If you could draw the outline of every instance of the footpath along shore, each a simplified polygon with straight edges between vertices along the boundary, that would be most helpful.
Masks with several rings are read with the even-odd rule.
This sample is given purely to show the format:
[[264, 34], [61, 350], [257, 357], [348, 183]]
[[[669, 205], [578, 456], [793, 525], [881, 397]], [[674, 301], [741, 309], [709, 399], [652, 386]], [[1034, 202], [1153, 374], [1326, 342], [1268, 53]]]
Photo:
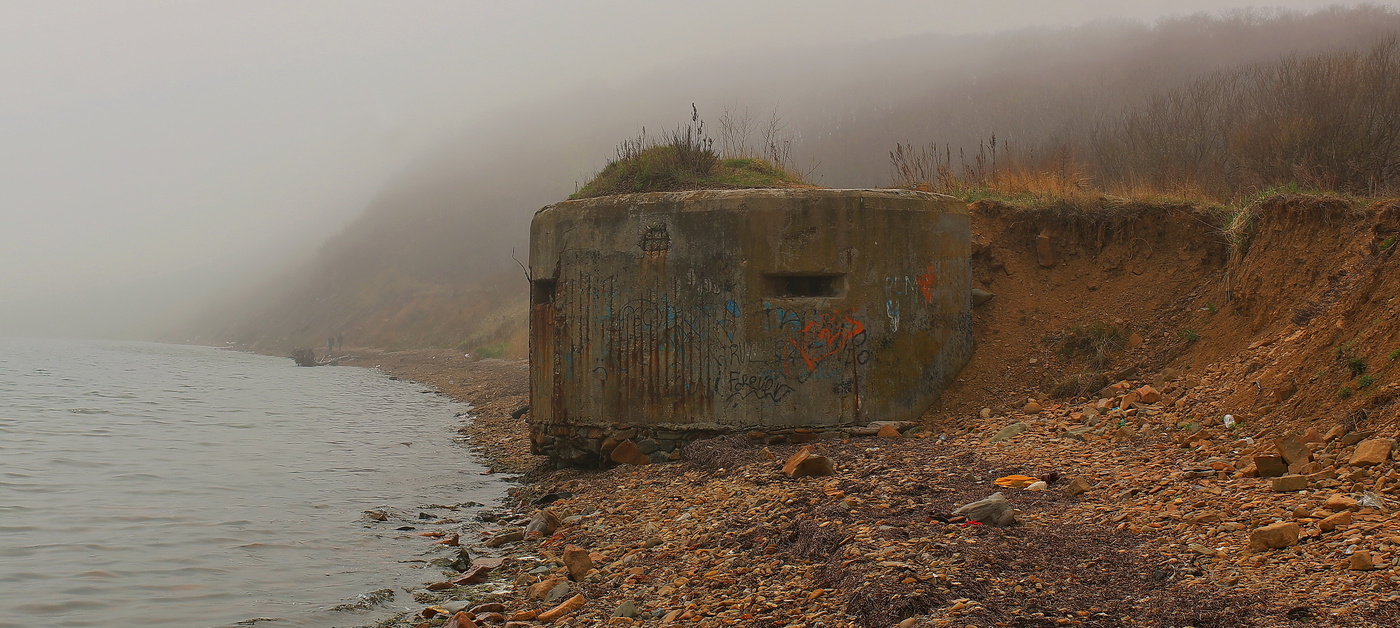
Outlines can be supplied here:
[[[1210, 389], [1176, 382], [1121, 382], [1078, 404], [1031, 399], [1018, 412], [940, 419], [870, 437], [795, 444], [738, 436], [692, 444], [680, 463], [591, 470], [551, 470], [529, 452], [525, 422], [511, 413], [526, 402], [527, 370], [524, 361], [468, 360], [459, 353], [357, 353], [343, 364], [377, 367], [395, 377], [416, 380], [473, 405], [473, 418], [462, 430], [495, 471], [524, 474], [508, 505], [470, 521], [416, 527], [429, 563], [423, 585], [396, 600], [409, 611], [379, 626], [758, 626], [762, 627], [1009, 626], [1400, 626], [1400, 480], [1392, 433], [1357, 432], [1344, 425], [1321, 425], [1302, 433], [1265, 433], [1222, 424], [1181, 424], [1182, 412]], [[830, 470], [808, 464], [819, 476], [783, 473], [789, 458], [816, 455], [831, 461]], [[394, 531], [408, 515], [376, 513], [366, 523]], [[959, 508], [998, 493], [1007, 503], [960, 514]]]

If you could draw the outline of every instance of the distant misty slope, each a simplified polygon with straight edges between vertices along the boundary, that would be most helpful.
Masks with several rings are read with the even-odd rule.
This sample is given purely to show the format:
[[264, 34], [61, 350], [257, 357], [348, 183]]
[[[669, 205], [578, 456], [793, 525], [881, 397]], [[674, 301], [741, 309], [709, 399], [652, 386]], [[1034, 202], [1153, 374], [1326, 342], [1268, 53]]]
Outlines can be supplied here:
[[1384, 36], [1400, 33], [1400, 14], [1384, 8], [1362, 7], [1304, 14], [1263, 12], [1187, 17], [1154, 25], [1099, 23], [1068, 29], [1036, 29], [985, 36], [920, 36], [858, 46], [760, 50], [692, 63], [621, 84], [609, 83], [606, 68], [598, 68], [596, 86], [477, 121], [403, 172], [348, 228], [325, 243], [311, 261], [252, 292], [241, 292], [210, 307], [186, 332], [264, 345], [323, 344], [327, 333], [340, 333], [384, 346], [523, 346], [523, 337], [500, 318], [523, 315], [525, 281], [510, 252], [524, 260], [529, 219], [537, 208], [564, 198], [604, 165], [617, 143], [645, 128], [654, 136], [687, 119], [695, 102], [713, 137], [721, 111], [748, 112], [760, 125], [776, 107], [801, 169], [811, 168], [814, 182], [833, 187], [885, 186], [891, 182], [888, 153], [897, 141], [971, 147], [993, 134], [1023, 149], [1048, 146], [1209, 72], [1300, 54], [1368, 47]]

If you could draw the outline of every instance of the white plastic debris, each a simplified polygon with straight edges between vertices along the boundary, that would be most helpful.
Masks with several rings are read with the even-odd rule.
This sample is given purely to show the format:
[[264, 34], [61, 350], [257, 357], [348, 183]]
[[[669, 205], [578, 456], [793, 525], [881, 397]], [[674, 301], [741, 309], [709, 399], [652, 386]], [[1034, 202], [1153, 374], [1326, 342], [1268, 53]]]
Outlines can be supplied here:
[[1223, 423], [1226, 428], [1233, 428], [1235, 425], [1235, 420], [1232, 414], [1226, 414], [1223, 418]]
[[1363, 508], [1370, 508], [1382, 511], [1388, 511], [1388, 505], [1384, 499], [1377, 494], [1371, 491], [1366, 491], [1358, 502], [1358, 505]]

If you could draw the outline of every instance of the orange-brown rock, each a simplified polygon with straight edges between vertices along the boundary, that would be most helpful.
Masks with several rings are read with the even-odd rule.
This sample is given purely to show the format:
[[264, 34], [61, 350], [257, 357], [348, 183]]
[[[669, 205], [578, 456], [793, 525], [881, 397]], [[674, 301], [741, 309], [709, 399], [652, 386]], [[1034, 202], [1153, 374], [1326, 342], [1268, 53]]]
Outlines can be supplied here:
[[1291, 467], [1295, 465], [1304, 465], [1310, 462], [1312, 458], [1311, 453], [1301, 439], [1296, 436], [1290, 436], [1277, 441], [1275, 446], [1280, 456]]
[[1324, 437], [1325, 441], [1330, 442], [1334, 440], [1339, 439], [1346, 435], [1350, 431], [1343, 425], [1339, 424], [1334, 426], [1328, 431]]
[[582, 595], [575, 595], [575, 596], [553, 608], [540, 614], [537, 618], [539, 622], [550, 623], [559, 619], [583, 607], [586, 603], [586, 598]]
[[650, 464], [651, 460], [647, 455], [642, 453], [637, 445], [632, 440], [624, 440], [613, 449], [609, 456], [612, 461], [622, 464], [638, 465], [638, 466]]
[[1153, 404], [1161, 400], [1162, 396], [1160, 392], [1151, 385], [1145, 385], [1135, 390], [1142, 403]]
[[483, 565], [474, 565], [471, 569], [451, 581], [451, 584], [455, 586], [461, 586], [480, 583], [485, 581], [488, 577], [492, 569]]
[[1396, 442], [1391, 439], [1373, 439], [1363, 441], [1357, 445], [1349, 462], [1350, 466], [1365, 467], [1375, 466], [1382, 463], [1389, 459]]
[[1064, 490], [1068, 494], [1072, 496], [1077, 496], [1088, 492], [1091, 488], [1089, 482], [1082, 477], [1075, 477], [1067, 484]]
[[829, 458], [817, 455], [813, 455], [808, 457], [800, 463], [791, 475], [791, 477], [826, 476], [835, 474], [834, 464]]
[[534, 538], [548, 536], [554, 533], [559, 527], [561, 523], [560, 517], [553, 509], [545, 508], [535, 514], [525, 528], [526, 538]]
[[877, 436], [893, 438], [901, 437], [902, 435], [898, 428], [892, 424], [886, 424], [881, 427], [877, 433]]
[[790, 477], [824, 476], [834, 474], [834, 465], [830, 459], [824, 456], [814, 455], [812, 446], [805, 446], [786, 461], [782, 472]]
[[1136, 436], [1136, 433], [1131, 425], [1123, 425], [1111, 435], [1113, 440], [1119, 441], [1130, 440]]
[[809, 445], [803, 447], [786, 461], [782, 469], [783, 473], [791, 477], [797, 468], [802, 462], [813, 454], [814, 449]]
[[1325, 510], [1338, 511], [1348, 510], [1352, 511], [1359, 510], [1357, 501], [1345, 495], [1336, 494], [1329, 497], [1322, 506]]
[[1364, 571], [1372, 570], [1376, 568], [1373, 557], [1369, 551], [1363, 550], [1358, 550], [1353, 553], [1349, 560], [1349, 570]]
[[1345, 510], [1331, 515], [1318, 522], [1319, 531], [1328, 532], [1340, 527], [1350, 525], [1353, 521], [1352, 511]]
[[1257, 470], [1257, 477], [1265, 478], [1282, 476], [1288, 472], [1288, 466], [1282, 457], [1278, 456], [1264, 455], [1255, 455], [1253, 459], [1254, 466]]
[[1286, 547], [1298, 544], [1300, 528], [1296, 522], [1281, 522], [1257, 528], [1252, 531], [1250, 537], [1250, 549], [1256, 551]]
[[552, 577], [530, 585], [526, 590], [526, 598], [532, 600], [543, 600], [554, 587], [566, 580], [561, 577]]
[[455, 614], [449, 621], [444, 624], [442, 628], [479, 628], [479, 626], [473, 619], [472, 615], [463, 611]]
[[1271, 478], [1271, 489], [1275, 492], [1290, 492], [1303, 490], [1307, 488], [1309, 483], [1308, 477], [1304, 475], [1286, 475]]
[[576, 581], [581, 580], [594, 568], [594, 563], [588, 551], [578, 546], [571, 545], [565, 548], [563, 556], [563, 560], [568, 571], [570, 578]]

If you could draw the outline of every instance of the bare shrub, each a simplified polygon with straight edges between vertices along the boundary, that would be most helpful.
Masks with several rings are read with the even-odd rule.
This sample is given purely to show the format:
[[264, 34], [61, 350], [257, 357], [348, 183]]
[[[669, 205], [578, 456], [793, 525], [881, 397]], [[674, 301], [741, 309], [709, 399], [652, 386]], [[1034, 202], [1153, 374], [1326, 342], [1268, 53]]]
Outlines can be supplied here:
[[1052, 397], [1064, 399], [1079, 397], [1086, 397], [1102, 389], [1108, 385], [1107, 377], [1097, 372], [1084, 372], [1072, 374], [1066, 377], [1055, 386], [1051, 393]]
[[296, 348], [291, 351], [289, 355], [295, 362], [299, 366], [307, 367], [316, 366], [317, 362], [315, 354], [313, 350], [309, 348]]
[[1060, 351], [1066, 358], [1083, 357], [1095, 370], [1102, 370], [1107, 366], [1110, 355], [1126, 346], [1127, 336], [1121, 327], [1110, 323], [1096, 322], [1091, 324], [1074, 326], [1067, 330], [1059, 340]]
[[670, 134], [669, 145], [673, 150], [679, 167], [698, 177], [704, 177], [713, 171], [718, 159], [713, 149], [714, 142], [705, 132], [705, 124], [698, 114], [698, 108], [692, 102], [692, 115], [690, 123], [683, 126], [678, 125]]
[[[720, 155], [724, 159], [762, 159], [780, 170], [792, 173], [800, 179], [807, 180], [817, 168], [817, 163], [812, 163], [804, 167], [799, 166], [797, 152], [800, 137], [791, 131], [775, 106], [766, 120], [760, 121], [746, 108], [741, 112], [725, 109], [718, 118]], [[751, 143], [756, 137], [756, 144]]]

